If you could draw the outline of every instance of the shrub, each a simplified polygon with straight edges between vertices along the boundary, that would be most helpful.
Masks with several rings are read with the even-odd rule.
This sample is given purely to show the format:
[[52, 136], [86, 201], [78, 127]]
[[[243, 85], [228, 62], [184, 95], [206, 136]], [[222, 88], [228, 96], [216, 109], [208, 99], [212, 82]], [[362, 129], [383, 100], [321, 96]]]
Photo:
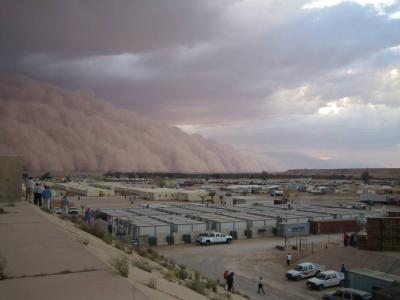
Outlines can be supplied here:
[[0, 280], [6, 279], [7, 277], [5, 273], [6, 263], [6, 259], [1, 254], [0, 256]]
[[167, 240], [168, 245], [173, 245], [174, 243], [174, 236], [172, 235], [170, 235], [166, 237], [166, 242]]
[[143, 259], [139, 259], [141, 260], [137, 260], [132, 263], [132, 265], [147, 272], [151, 272], [152, 270], [152, 268], [148, 262]]
[[212, 289], [213, 292], [217, 292], [218, 288], [217, 282], [215, 280], [211, 279], [207, 279], [206, 284], [206, 288], [208, 289]]
[[170, 270], [169, 270], [164, 274], [164, 278], [168, 280], [174, 280], [176, 277], [176, 275], [174, 271]]
[[157, 288], [157, 282], [155, 278], [150, 278], [147, 284], [148, 287], [155, 289]]
[[182, 280], [184, 280], [188, 278], [188, 272], [184, 269], [180, 268], [177, 273], [177, 277]]
[[201, 276], [200, 272], [196, 271], [195, 270], [194, 276], [195, 274], [195, 280], [198, 281], [200, 280]]
[[147, 250], [145, 248], [141, 247], [137, 247], [135, 250], [137, 254], [141, 256], [145, 256], [147, 252]]
[[183, 241], [187, 244], [190, 244], [191, 242], [191, 235], [189, 234], [184, 234], [182, 237]]
[[120, 275], [124, 277], [128, 277], [129, 273], [129, 269], [128, 260], [126, 257], [127, 256], [119, 256], [121, 257], [112, 258], [110, 264], [111, 262], [111, 265]]
[[110, 244], [112, 243], [112, 236], [108, 233], [104, 233], [103, 237], [102, 238], [102, 239], [105, 243]]
[[3, 208], [0, 208], [0, 214], [4, 214], [7, 213]]
[[237, 234], [237, 231], [235, 230], [231, 231], [230, 230], [230, 234], [235, 241], [238, 237]]
[[198, 280], [193, 280], [195, 281], [187, 282], [186, 285], [187, 287], [193, 290], [198, 293], [205, 295], [206, 295], [205, 284], [206, 283], [201, 282]]

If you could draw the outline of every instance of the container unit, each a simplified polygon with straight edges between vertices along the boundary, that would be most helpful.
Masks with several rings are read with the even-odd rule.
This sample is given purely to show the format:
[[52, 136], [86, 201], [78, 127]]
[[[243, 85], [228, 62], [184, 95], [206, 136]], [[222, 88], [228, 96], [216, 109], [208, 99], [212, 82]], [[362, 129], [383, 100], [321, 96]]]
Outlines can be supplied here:
[[177, 193], [177, 200], [179, 201], [183, 201], [194, 202], [199, 201], [210, 200], [209, 192], [204, 190], [182, 190]]
[[313, 234], [330, 234], [339, 233], [354, 232], [358, 232], [359, 230], [359, 226], [357, 220], [321, 220], [313, 221], [315, 220], [311, 221], [310, 222], [310, 232]]
[[151, 208], [128, 208], [127, 211], [134, 213], [138, 215], [148, 216], [159, 215], [167, 215], [168, 213], [155, 209]]
[[207, 230], [221, 232], [225, 234], [229, 234], [233, 231], [236, 231], [238, 239], [245, 238], [244, 233], [247, 227], [247, 222], [244, 220], [218, 214], [211, 214], [203, 213], [192, 217], [206, 222], [207, 226]]
[[205, 232], [207, 230], [207, 226], [206, 222], [188, 218], [182, 216], [176, 215], [155, 215], [151, 217], [166, 223], [170, 224], [171, 228], [171, 234], [174, 238], [174, 243], [176, 244], [185, 243], [184, 236], [190, 235], [190, 242], [195, 242], [196, 239], [201, 232]]
[[388, 251], [400, 251], [400, 217], [391, 218], [387, 217], [388, 218], [368, 218], [367, 225], [367, 241], [366, 245], [369, 250]]
[[276, 225], [276, 219], [269, 217], [249, 214], [245, 212], [221, 212], [217, 214], [220, 214], [226, 216], [244, 220], [247, 222], [247, 226], [245, 235], [249, 238], [271, 236], [273, 232], [273, 229]]
[[256, 210], [252, 209], [251, 211], [250, 208], [247, 212], [251, 214], [270, 217], [274, 218], [277, 221], [289, 223], [304, 223], [308, 222], [308, 218], [303, 216], [294, 215], [289, 213], [270, 210]]
[[148, 216], [129, 215], [129, 216], [118, 217], [117, 222], [123, 229], [126, 234], [131, 238], [137, 240], [141, 240], [145, 237], [150, 238], [157, 238], [157, 245], [167, 245], [166, 237], [171, 234], [171, 228], [170, 224], [155, 219]]
[[197, 213], [199, 213], [198, 212], [184, 208], [178, 207], [157, 207], [156, 210], [169, 214], [174, 215], [186, 216], [187, 215], [193, 215]]
[[289, 237], [304, 236], [309, 235], [310, 231], [310, 226], [308, 222], [304, 223], [295, 223], [279, 222], [281, 223], [277, 223], [277, 236], [285, 237]]
[[310, 212], [300, 211], [293, 209], [289, 209], [291, 210], [275, 210], [279, 213], [283, 215], [287, 213], [291, 215], [307, 218], [308, 221], [317, 220], [333, 220], [334, 218], [332, 215], [323, 213], [321, 212]]
[[377, 271], [373, 270], [360, 268], [361, 269], [354, 269], [347, 271], [346, 276], [346, 281], [347, 285], [351, 288], [357, 289], [372, 293], [374, 290], [390, 288], [390, 287], [395, 286], [396, 282], [400, 282], [400, 276], [392, 274]]
[[388, 217], [400, 217], [400, 211], [388, 211]]
[[194, 205], [192, 205], [190, 206], [186, 206], [185, 208], [196, 212], [197, 213], [216, 213], [220, 211], [222, 211], [225, 209], [213, 206]]

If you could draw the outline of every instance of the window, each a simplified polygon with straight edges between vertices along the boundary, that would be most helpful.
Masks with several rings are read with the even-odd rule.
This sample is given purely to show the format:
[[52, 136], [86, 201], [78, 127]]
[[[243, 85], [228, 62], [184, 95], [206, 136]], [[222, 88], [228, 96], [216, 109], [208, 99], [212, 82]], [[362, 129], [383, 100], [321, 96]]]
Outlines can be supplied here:
[[337, 275], [336, 274], [332, 274], [331, 277], [333, 278], [337, 278]]

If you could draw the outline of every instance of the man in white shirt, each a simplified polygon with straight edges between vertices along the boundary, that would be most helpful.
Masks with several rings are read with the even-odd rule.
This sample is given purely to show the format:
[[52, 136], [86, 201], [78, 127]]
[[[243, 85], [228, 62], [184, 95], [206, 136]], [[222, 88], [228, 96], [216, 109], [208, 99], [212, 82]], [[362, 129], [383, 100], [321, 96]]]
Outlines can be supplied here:
[[287, 264], [289, 267], [292, 259], [292, 256], [289, 252], [287, 255]]

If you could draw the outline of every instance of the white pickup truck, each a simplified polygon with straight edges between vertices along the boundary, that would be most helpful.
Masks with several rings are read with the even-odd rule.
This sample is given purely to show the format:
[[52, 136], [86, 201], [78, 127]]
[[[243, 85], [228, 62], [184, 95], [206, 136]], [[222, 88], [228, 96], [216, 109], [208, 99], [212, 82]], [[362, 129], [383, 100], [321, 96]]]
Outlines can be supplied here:
[[206, 245], [208, 245], [218, 243], [228, 243], [228, 244], [232, 242], [232, 236], [223, 234], [218, 232], [214, 232], [210, 233], [201, 233], [197, 239], [196, 241], [201, 244]]
[[318, 274], [322, 271], [324, 271], [325, 267], [320, 265], [308, 262], [304, 262], [297, 265], [296, 265], [294, 269], [287, 271], [286, 275], [286, 278], [293, 280], [298, 280], [314, 276]]
[[331, 270], [327, 270], [329, 271], [324, 271], [319, 273], [319, 274], [314, 277], [307, 280], [307, 286], [310, 288], [317, 289], [321, 290], [328, 287], [335, 286], [339, 285], [344, 286], [344, 275], [343, 273]]

